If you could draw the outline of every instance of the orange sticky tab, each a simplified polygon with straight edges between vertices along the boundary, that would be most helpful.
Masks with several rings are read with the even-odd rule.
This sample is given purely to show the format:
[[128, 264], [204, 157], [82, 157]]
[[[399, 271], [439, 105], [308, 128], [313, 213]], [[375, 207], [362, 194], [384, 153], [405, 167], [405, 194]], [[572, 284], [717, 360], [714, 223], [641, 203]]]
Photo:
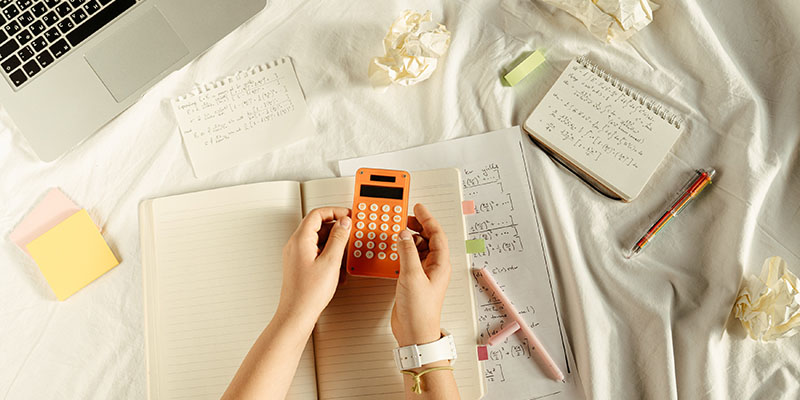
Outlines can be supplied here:
[[466, 200], [462, 201], [462, 213], [465, 215], [470, 215], [475, 214], [475, 205], [474, 200]]

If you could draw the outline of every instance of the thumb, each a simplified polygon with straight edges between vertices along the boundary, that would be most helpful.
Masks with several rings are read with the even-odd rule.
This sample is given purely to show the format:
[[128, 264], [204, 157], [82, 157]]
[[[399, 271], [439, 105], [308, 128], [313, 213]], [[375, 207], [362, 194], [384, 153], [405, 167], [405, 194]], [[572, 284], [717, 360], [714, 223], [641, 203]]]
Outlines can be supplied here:
[[334, 263], [338, 265], [343, 257], [351, 228], [352, 222], [350, 218], [345, 216], [336, 221], [329, 234], [327, 241], [323, 250], [318, 258], [322, 259], [327, 263]]
[[398, 249], [400, 265], [400, 279], [408, 279], [406, 278], [422, 273], [424, 276], [424, 271], [421, 264], [419, 255], [414, 241], [411, 232], [407, 230], [402, 230], [399, 235]]

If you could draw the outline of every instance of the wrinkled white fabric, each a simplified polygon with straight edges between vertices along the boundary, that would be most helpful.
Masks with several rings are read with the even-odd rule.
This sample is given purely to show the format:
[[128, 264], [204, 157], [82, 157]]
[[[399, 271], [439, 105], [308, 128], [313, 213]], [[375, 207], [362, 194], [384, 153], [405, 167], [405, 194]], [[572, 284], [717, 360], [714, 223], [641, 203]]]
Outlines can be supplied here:
[[[800, 398], [800, 335], [764, 345], [750, 340], [731, 312], [743, 273], [756, 273], [763, 259], [778, 254], [793, 268], [800, 266], [800, 91], [800, 27], [796, 22], [800, 7], [796, 1], [665, 1], [652, 24], [624, 42], [603, 45], [574, 17], [540, 1], [522, 0], [444, 2], [277, 1], [188, 66], [166, 77], [126, 112], [76, 148], [52, 163], [39, 162], [5, 114], [0, 117], [0, 310], [0, 397], [10, 399], [144, 399], [146, 386], [137, 205], [142, 199], [236, 184], [285, 179], [302, 180], [336, 175], [336, 160], [399, 149], [521, 124], [572, 57], [583, 53], [630, 84], [685, 114], [685, 130], [640, 196], [629, 205], [601, 197], [537, 149], [531, 148], [532, 181], [561, 303], [560, 310], [587, 396], [596, 399]], [[168, 100], [201, 83], [283, 55], [291, 55], [319, 135], [259, 159], [204, 179], [194, 179]], [[49, 188], [57, 186], [90, 213], [123, 263], [64, 302], [57, 302], [36, 266], [6, 238], [11, 229]], [[405, 9], [431, 10], [452, 34], [449, 52], [430, 79], [412, 87], [392, 87], [385, 93], [375, 93], [363, 71], [371, 58], [382, 51], [380, 40], [389, 24]], [[693, 168], [716, 167], [716, 181], [638, 256], [628, 262], [622, 255], [660, 212]], [[541, 48], [548, 61], [512, 89], [502, 85], [500, 75], [521, 53]]]

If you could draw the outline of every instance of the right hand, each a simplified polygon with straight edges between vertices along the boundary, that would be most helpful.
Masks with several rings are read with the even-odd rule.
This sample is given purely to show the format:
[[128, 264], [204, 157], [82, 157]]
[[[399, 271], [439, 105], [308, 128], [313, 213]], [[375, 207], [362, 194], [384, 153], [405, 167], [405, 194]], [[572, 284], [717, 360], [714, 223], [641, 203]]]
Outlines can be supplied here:
[[441, 339], [440, 328], [441, 311], [450, 277], [451, 269], [447, 239], [440, 225], [423, 205], [417, 204], [414, 208], [415, 216], [408, 217], [408, 228], [419, 233], [413, 235], [408, 229], [399, 233], [398, 249], [400, 264], [400, 271], [396, 289], [396, 297], [391, 318], [392, 331], [400, 347], [416, 344], [425, 344]]

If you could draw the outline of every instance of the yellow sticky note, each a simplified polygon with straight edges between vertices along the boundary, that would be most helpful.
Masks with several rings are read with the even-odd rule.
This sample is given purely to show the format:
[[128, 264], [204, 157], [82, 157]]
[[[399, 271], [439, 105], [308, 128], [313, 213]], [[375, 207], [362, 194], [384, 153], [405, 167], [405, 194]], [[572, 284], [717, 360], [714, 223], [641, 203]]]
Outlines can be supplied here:
[[471, 240], [466, 240], [466, 252], [469, 254], [483, 253], [486, 249], [484, 239], [473, 239]]
[[526, 77], [531, 72], [544, 62], [545, 60], [544, 56], [537, 50], [532, 53], [520, 63], [504, 76], [504, 78], [511, 86], [515, 85]]
[[39, 267], [50, 286], [61, 302], [115, 266], [119, 263], [85, 209], [77, 212], [29, 243], [27, 247], [29, 253]]

